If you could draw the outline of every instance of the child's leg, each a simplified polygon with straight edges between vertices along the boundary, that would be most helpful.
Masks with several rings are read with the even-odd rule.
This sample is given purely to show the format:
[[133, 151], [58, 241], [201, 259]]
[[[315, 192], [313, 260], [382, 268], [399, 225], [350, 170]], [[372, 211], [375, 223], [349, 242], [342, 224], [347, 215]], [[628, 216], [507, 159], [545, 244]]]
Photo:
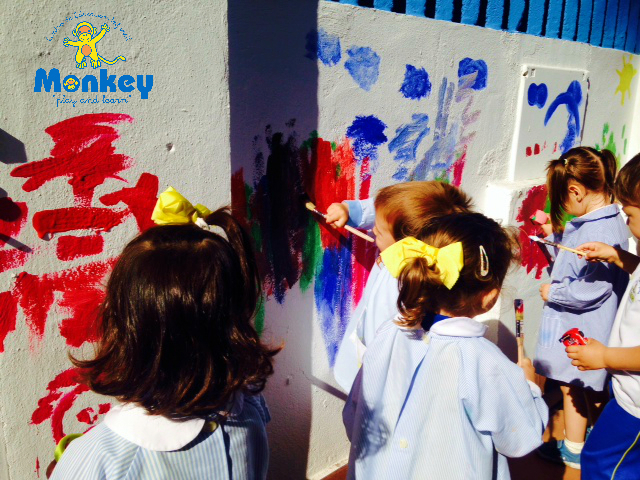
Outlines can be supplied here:
[[562, 385], [561, 390], [563, 394], [565, 433], [565, 439], [575, 443], [584, 443], [587, 424], [587, 416], [586, 406], [584, 400], [584, 392], [582, 388], [571, 385]]
[[610, 480], [615, 471], [615, 479], [637, 479], [640, 475], [640, 419], [633, 416], [622, 409], [615, 400], [611, 399], [605, 407], [585, 445], [581, 455], [582, 480]]

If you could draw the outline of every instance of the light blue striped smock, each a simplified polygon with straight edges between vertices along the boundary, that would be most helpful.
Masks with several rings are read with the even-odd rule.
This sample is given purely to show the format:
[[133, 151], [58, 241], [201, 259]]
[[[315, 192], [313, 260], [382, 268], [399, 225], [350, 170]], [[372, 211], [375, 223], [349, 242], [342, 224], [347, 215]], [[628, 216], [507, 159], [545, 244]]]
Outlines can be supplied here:
[[510, 478], [506, 457], [521, 457], [539, 446], [548, 420], [548, 409], [541, 397], [539, 388], [526, 380], [523, 371], [513, 363], [493, 344], [482, 337], [487, 327], [468, 318], [452, 318], [435, 323], [430, 331], [403, 329], [390, 322], [381, 327], [365, 354], [362, 368], [356, 379], [343, 412], [343, 419], [351, 445], [348, 479], [398, 480], [427, 479], [450, 480], [494, 479], [505, 480]]
[[[337, 353], [334, 369], [334, 375], [338, 384], [345, 392], [349, 392], [361, 365], [362, 354], [368, 344], [373, 340], [379, 327], [384, 323], [391, 320], [398, 314], [397, 301], [399, 293], [398, 288], [398, 280], [391, 275], [382, 262], [375, 262], [367, 280], [363, 294], [360, 301], [349, 322]], [[373, 199], [343, 202], [349, 206], [350, 219], [349, 223], [356, 228], [370, 229], [375, 221], [375, 212]]]
[[171, 451], [154, 451], [138, 446], [115, 433], [103, 422], [70, 444], [57, 465], [51, 478], [53, 480], [205, 480], [231, 479], [235, 480], [264, 479], [267, 473], [269, 452], [265, 425], [270, 419], [267, 407], [261, 395], [255, 396], [245, 395], [241, 412], [230, 416], [214, 430], [204, 428], [193, 441], [179, 450]]
[[[566, 331], [577, 327], [587, 337], [595, 339], [607, 345], [620, 301], [628, 283], [629, 275], [614, 265], [607, 263], [591, 263], [570, 252], [551, 247], [547, 249], [554, 259], [551, 272], [551, 285], [547, 301], [544, 305], [534, 363], [539, 374], [560, 381], [600, 391], [605, 388], [607, 370], [580, 371], [572, 364], [565, 351], [565, 347], [559, 340]], [[551, 239], [568, 247], [575, 248], [584, 243], [597, 241], [627, 249], [630, 233], [619, 211], [618, 205], [613, 204], [596, 210], [567, 222], [563, 235], [552, 235]]]

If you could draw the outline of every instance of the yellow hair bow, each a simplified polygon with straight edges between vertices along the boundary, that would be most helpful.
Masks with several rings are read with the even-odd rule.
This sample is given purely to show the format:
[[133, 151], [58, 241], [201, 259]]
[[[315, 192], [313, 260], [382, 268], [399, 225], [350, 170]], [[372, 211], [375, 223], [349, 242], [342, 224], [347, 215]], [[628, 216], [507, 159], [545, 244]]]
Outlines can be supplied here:
[[387, 248], [381, 254], [382, 261], [393, 277], [398, 278], [402, 269], [409, 259], [420, 257], [428, 259], [429, 266], [435, 264], [438, 268], [443, 283], [449, 290], [453, 287], [457, 281], [464, 264], [462, 242], [456, 242], [442, 248], [437, 248], [429, 245], [413, 237], [406, 237]]
[[159, 197], [151, 217], [154, 222], [159, 225], [182, 224], [194, 223], [200, 226], [204, 227], [207, 223], [200, 219], [207, 216], [214, 212], [199, 203], [194, 207], [190, 202], [172, 187], [168, 187]]

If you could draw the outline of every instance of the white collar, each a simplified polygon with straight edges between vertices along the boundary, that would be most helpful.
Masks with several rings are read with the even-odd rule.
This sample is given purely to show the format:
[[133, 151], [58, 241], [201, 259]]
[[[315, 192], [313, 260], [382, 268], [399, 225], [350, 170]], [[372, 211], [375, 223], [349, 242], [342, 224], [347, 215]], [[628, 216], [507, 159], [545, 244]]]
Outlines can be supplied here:
[[487, 329], [487, 326], [468, 317], [454, 317], [439, 321], [432, 325], [429, 332], [434, 334], [446, 336], [465, 337], [483, 337]]
[[152, 451], [175, 451], [185, 446], [195, 439], [202, 430], [206, 420], [201, 418], [181, 421], [174, 420], [158, 415], [150, 415], [147, 410], [135, 404], [121, 404], [113, 407], [106, 415], [104, 419], [105, 425], [116, 434], [139, 446]]

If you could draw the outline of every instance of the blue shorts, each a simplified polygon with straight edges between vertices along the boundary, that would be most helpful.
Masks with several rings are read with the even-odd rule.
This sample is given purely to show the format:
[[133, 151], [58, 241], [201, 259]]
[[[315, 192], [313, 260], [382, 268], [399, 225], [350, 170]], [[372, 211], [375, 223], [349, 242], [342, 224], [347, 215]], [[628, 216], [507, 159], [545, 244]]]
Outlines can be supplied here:
[[640, 480], [640, 418], [631, 415], [621, 408], [613, 397], [605, 407], [588, 438], [581, 455], [581, 480]]

